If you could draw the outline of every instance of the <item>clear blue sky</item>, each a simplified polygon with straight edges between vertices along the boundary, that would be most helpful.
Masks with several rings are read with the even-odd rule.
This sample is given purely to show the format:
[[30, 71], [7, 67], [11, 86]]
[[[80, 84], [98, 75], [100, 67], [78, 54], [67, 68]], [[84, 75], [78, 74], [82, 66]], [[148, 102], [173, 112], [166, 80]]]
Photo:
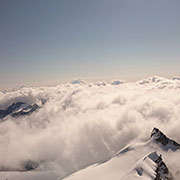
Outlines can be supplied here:
[[180, 61], [180, 0], [0, 0], [0, 88], [12, 87], [24, 84], [31, 85], [60, 83], [61, 82], [80, 77], [89, 80], [95, 80], [117, 78], [133, 80], [153, 75], [158, 75], [168, 77], [175, 75], [179, 75]]

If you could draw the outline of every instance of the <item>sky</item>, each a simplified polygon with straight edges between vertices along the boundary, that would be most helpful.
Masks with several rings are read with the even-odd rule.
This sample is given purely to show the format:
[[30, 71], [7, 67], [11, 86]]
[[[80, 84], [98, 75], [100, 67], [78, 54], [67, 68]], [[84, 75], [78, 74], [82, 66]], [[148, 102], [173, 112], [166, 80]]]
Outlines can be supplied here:
[[180, 0], [81, 0], [0, 0], [0, 88], [14, 87], [24, 85], [34, 85], [59, 83], [78, 78], [82, 78], [88, 81], [93, 81], [115, 79], [119, 79], [134, 80], [149, 76], [156, 75], [167, 77], [179, 75], [180, 55], [180, 13], [179, 9], [180, 5]]

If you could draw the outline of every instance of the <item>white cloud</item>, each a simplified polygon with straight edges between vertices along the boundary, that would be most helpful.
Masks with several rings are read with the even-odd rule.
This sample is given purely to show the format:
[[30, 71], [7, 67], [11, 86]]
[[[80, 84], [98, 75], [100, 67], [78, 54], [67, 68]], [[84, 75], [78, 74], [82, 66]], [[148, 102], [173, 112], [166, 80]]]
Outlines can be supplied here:
[[25, 116], [15, 119], [8, 117], [6, 121], [0, 123], [0, 167], [5, 166], [18, 168], [22, 161], [30, 159], [41, 164], [40, 169], [60, 169], [61, 176], [65, 175], [93, 163], [110, 157], [128, 143], [137, 138], [141, 141], [149, 138], [150, 132], [154, 126], [158, 127], [165, 133], [180, 143], [180, 135], [179, 131], [180, 123], [180, 94], [179, 92], [180, 82], [157, 77], [149, 79], [147, 83], [125, 83], [118, 86], [114, 86], [105, 82], [94, 84], [83, 83], [77, 84], [67, 84], [49, 87], [23, 87], [17, 90], [0, 93], [0, 107], [5, 108], [13, 102], [23, 101], [29, 104], [36, 102], [40, 99], [47, 99], [46, 104], [40, 109], [29, 116]]

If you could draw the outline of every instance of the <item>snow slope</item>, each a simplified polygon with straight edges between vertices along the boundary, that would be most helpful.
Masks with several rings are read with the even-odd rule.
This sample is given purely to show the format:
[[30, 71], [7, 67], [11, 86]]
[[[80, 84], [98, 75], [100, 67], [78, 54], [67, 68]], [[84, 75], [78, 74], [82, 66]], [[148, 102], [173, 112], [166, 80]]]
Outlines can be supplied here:
[[[172, 179], [172, 175], [166, 165], [163, 161], [160, 154], [152, 150], [158, 150], [162, 154], [167, 156], [166, 151], [162, 150], [156, 142], [154, 142], [154, 138], [155, 134], [154, 133], [152, 138], [146, 142], [142, 143], [134, 143], [130, 145], [129, 145], [121, 150], [110, 160], [100, 165], [96, 164], [74, 174], [67, 178], [64, 179], [67, 180], [81, 180], [85, 179], [88, 180], [92, 179], [97, 180], [103, 179], [104, 180], [109, 180], [111, 179], [116, 180], [120, 179], [125, 180], [152, 180], [156, 178], [160, 178], [163, 180], [168, 180]], [[178, 169], [176, 169], [177, 173]]]
[[[168, 142], [166, 145], [161, 144], [161, 142], [155, 140], [160, 137], [159, 134], [162, 136], [166, 136], [156, 128], [154, 128], [151, 134], [151, 138], [148, 141], [141, 143], [134, 142], [121, 149], [115, 156], [105, 162], [100, 162], [92, 165], [69, 176], [64, 178], [64, 180], [84, 180], [84, 179], [88, 180], [92, 179], [97, 180], [103, 179], [104, 180], [109, 180], [111, 179], [116, 180], [120, 179], [125, 180], [152, 180], [160, 178], [159, 180], [172, 180], [172, 174], [174, 174], [174, 180], [178, 180], [179, 176], [179, 167], [173, 167], [171, 163], [169, 163], [169, 156], [172, 156], [168, 153], [175, 153], [176, 150], [179, 154], [179, 148], [174, 149], [174, 144], [179, 144], [174, 141], [176, 143], [171, 144], [172, 148], [171, 152], [165, 151], [168, 149], [163, 146], [171, 147]], [[5, 180], [60, 180], [62, 179], [57, 172], [53, 171], [44, 171], [32, 170], [34, 171], [18, 172], [0, 172], [0, 179]], [[164, 162], [161, 155], [162, 153], [166, 161]], [[167, 137], [166, 137], [170, 143], [172, 140]], [[165, 162], [170, 166], [168, 168]], [[170, 172], [169, 169], [172, 170], [173, 173]], [[152, 151], [156, 149], [157, 151]], [[158, 150], [161, 154], [157, 152]]]

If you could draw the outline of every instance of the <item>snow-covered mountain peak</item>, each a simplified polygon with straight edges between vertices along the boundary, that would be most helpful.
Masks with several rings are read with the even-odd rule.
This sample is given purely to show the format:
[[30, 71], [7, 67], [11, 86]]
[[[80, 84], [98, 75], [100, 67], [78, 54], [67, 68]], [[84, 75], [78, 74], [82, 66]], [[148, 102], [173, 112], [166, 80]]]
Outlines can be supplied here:
[[86, 82], [81, 78], [73, 80], [69, 83], [74, 84], [85, 84]]
[[149, 77], [139, 81], [140, 84], [147, 84], [152, 83], [156, 83], [167, 80], [168, 79], [158, 76], [151, 76], [153, 77]]
[[134, 180], [138, 179], [137, 180], [141, 179], [146, 180], [171, 180], [172, 178], [172, 176], [169, 170], [164, 162], [163, 162], [161, 154], [160, 155], [159, 153], [155, 151], [147, 155], [143, 158], [138, 161], [133, 167], [130, 171], [130, 172], [125, 175], [122, 179], [123, 180], [130, 180], [128, 179]]

